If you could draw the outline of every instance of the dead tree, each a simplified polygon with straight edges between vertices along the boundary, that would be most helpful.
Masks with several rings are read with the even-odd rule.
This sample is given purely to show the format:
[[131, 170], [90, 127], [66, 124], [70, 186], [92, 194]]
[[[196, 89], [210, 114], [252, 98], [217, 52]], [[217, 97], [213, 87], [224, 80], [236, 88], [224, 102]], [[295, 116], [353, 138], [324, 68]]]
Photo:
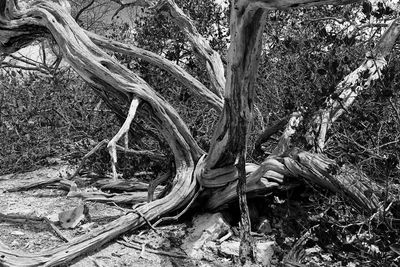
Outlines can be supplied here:
[[[360, 2], [356, 0], [290, 0], [286, 1], [272, 0], [232, 0], [230, 27], [231, 38], [226, 72], [219, 56], [199, 33], [191, 20], [172, 0], [150, 1], [135, 1], [170, 16], [186, 35], [196, 54], [205, 64], [211, 83], [210, 89], [177, 65], [151, 52], [110, 40], [82, 29], [71, 16], [68, 1], [36, 1], [21, 8], [16, 0], [3, 0], [0, 4], [0, 53], [3, 58], [39, 39], [54, 39], [68, 64], [106, 101], [110, 95], [130, 109], [122, 129], [108, 145], [113, 159], [113, 172], [115, 177], [116, 141], [129, 131], [136, 131], [131, 123], [136, 114], [145, 114], [151, 124], [158, 129], [174, 154], [176, 170], [171, 191], [164, 197], [137, 207], [137, 213], [131, 213], [78, 238], [60, 247], [34, 254], [21, 254], [0, 246], [0, 266], [51, 266], [66, 263], [79, 256], [95, 249], [125, 232], [144, 225], [148, 221], [154, 221], [175, 211], [180, 211], [196, 200], [195, 196], [202, 192], [207, 192], [206, 209], [213, 210], [228, 202], [238, 198], [237, 191], [242, 199], [240, 207], [245, 210], [246, 192], [266, 192], [277, 188], [283, 181], [283, 177], [303, 179], [342, 194], [353, 205], [366, 213], [376, 212], [379, 208], [379, 186], [351, 166], [338, 166], [335, 161], [321, 154], [326, 136], [326, 130], [341, 115], [343, 106], [336, 101], [342, 101], [350, 105], [359, 92], [367, 88], [373, 80], [379, 79], [379, 73], [386, 64], [384, 57], [389, 53], [400, 32], [399, 20], [395, 21], [383, 36], [373, 52], [367, 55], [364, 64], [344, 79], [337, 87], [339, 98], [329, 98], [327, 107], [316, 115], [308, 135], [311, 143], [318, 143], [317, 153], [302, 151], [290, 147], [290, 139], [301, 120], [301, 115], [297, 114], [290, 119], [276, 149], [261, 165], [246, 164], [246, 148], [249, 132], [249, 124], [253, 115], [254, 83], [261, 51], [261, 41], [265, 23], [267, 10], [285, 9], [329, 4], [338, 5]], [[176, 110], [146, 82], [107, 54], [105, 49], [138, 57], [166, 70], [190, 90], [216, 109], [221, 111], [220, 119], [214, 131], [209, 152], [205, 152], [199, 147]], [[112, 103], [111, 107], [119, 114], [125, 109], [118, 103]], [[248, 227], [248, 216], [243, 212], [242, 224]], [[252, 253], [248, 246], [242, 246], [242, 252], [248, 255]], [[243, 239], [248, 240], [248, 231], [243, 231]], [[127, 7], [132, 1], [122, 1]]]

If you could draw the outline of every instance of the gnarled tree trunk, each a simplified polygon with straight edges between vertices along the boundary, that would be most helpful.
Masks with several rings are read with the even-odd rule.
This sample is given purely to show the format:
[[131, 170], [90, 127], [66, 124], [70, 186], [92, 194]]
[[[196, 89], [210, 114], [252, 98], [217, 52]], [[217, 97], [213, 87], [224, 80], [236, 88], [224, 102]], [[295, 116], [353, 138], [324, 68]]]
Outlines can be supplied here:
[[[246, 163], [246, 148], [253, 108], [255, 75], [261, 50], [261, 42], [267, 10], [317, 5], [354, 3], [360, 1], [340, 0], [311, 0], [267, 1], [233, 0], [230, 22], [231, 36], [226, 77], [219, 57], [200, 36], [188, 17], [170, 0], [161, 2], [158, 11], [166, 12], [178, 22], [198, 54], [206, 64], [213, 88], [209, 89], [178, 66], [150, 52], [109, 40], [83, 30], [70, 15], [66, 0], [59, 4], [47, 1], [35, 2], [20, 10], [15, 0], [5, 0], [0, 3], [0, 53], [3, 58], [41, 38], [54, 38], [71, 67], [104, 98], [111, 95], [122, 101], [126, 106], [115, 104], [114, 110], [120, 114], [135, 98], [143, 103], [136, 112], [148, 114], [147, 119], [156, 127], [166, 140], [174, 155], [176, 171], [171, 192], [163, 198], [140, 206], [137, 210], [150, 221], [182, 208], [190, 202], [198, 190], [206, 188], [211, 194], [205, 205], [210, 211], [240, 196], [243, 200], [240, 208], [245, 210], [245, 192], [269, 191], [279, 187], [285, 177], [303, 178], [336, 192], [340, 192], [357, 207], [371, 213], [379, 208], [379, 200], [375, 193], [380, 188], [349, 166], [340, 167], [332, 160], [323, 155], [290, 149], [290, 138], [300, 120], [291, 119], [277, 149], [260, 166]], [[142, 58], [168, 71], [207, 102], [222, 112], [211, 142], [211, 147], [207, 154], [201, 150], [177, 112], [167, 101], [140, 77], [123, 66], [105, 52], [100, 47]], [[77, 256], [95, 249], [123, 233], [143, 225], [146, 221], [135, 213], [131, 213], [57, 248], [31, 255], [17, 253], [0, 246], [0, 264], [6, 266], [51, 266], [69, 262]], [[368, 60], [382, 60], [389, 52], [399, 33], [397, 20], [382, 38], [382, 45], [378, 45], [372, 59], [368, 58], [362, 71], [368, 71], [371, 80], [376, 78], [376, 71]], [[329, 114], [332, 118], [315, 120], [320, 127], [331, 124], [341, 111], [324, 111], [319, 114]], [[242, 225], [249, 225], [248, 215], [243, 214]], [[321, 133], [317, 143], [325, 143], [325, 135]], [[243, 232], [243, 239], [249, 241], [248, 230]], [[340, 88], [347, 86], [344, 80]], [[373, 193], [365, 198], [367, 191]], [[242, 255], [251, 255], [249, 250]], [[333, 102], [332, 107], [338, 109]]]

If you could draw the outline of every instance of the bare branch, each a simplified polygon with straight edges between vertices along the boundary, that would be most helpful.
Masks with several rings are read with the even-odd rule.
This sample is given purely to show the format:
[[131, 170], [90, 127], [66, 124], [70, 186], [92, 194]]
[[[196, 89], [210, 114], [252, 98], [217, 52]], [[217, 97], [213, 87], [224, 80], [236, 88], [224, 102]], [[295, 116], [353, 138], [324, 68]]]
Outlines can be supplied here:
[[189, 88], [194, 94], [199, 96], [202, 98], [219, 111], [222, 111], [223, 102], [221, 98], [211, 91], [204, 85], [194, 77], [187, 72], [182, 68], [176, 64], [152, 52], [130, 45], [123, 44], [123, 43], [107, 39], [94, 33], [86, 31], [86, 33], [91, 39], [95, 43], [101, 47], [117, 52], [130, 55], [144, 60], [161, 68], [168, 72], [181, 82], [181, 83]]
[[159, 12], [167, 14], [173, 19], [175, 23], [185, 34], [189, 40], [192, 46], [194, 51], [198, 57], [205, 61], [210, 80], [213, 86], [213, 91], [217, 96], [222, 97], [224, 91], [225, 85], [224, 67], [220, 55], [216, 51], [212, 49], [208, 41], [204, 37], [200, 35], [192, 20], [179, 8], [173, 0], [161, 0], [159, 4], [155, 8]]
[[127, 117], [124, 123], [118, 132], [111, 140], [108, 144], [107, 147], [108, 148], [111, 159], [112, 170], [113, 174], [113, 179], [116, 180], [117, 178], [117, 172], [116, 168], [117, 158], [117, 143], [120, 138], [125, 135], [126, 136], [125, 147], [126, 151], [128, 148], [128, 133], [132, 122], [135, 116], [137, 108], [138, 108], [140, 101], [136, 98], [134, 98], [131, 102], [131, 103]]

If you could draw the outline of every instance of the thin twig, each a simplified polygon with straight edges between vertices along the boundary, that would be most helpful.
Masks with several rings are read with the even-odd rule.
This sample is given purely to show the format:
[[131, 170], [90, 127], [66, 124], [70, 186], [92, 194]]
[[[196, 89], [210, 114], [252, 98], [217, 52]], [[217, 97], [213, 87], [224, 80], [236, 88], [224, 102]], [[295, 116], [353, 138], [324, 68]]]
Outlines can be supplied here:
[[70, 240], [62, 234], [62, 233], [48, 218], [44, 217], [43, 216], [43, 220], [49, 224], [49, 225], [59, 238], [63, 240], [68, 243], [69, 241], [70, 243]]
[[134, 210], [129, 211], [137, 214], [141, 217], [142, 217], [152, 230], [154, 230], [157, 234], [158, 232], [158, 231], [150, 222], [141, 212], [136, 209]]
[[[111, 203], [114, 205], [120, 210], [128, 214], [129, 213], [135, 213], [142, 217], [152, 230], [154, 230], [157, 234], [158, 232], [158, 231], [150, 222], [142, 213], [135, 208], [131, 210], [132, 209], [125, 209], [119, 206], [114, 202]], [[137, 203], [140, 204], [142, 203]]]
[[67, 178], [68, 179], [72, 179], [76, 176], [77, 176], [84, 166], [85, 163], [87, 159], [99, 150], [109, 142], [109, 140], [105, 139], [99, 143], [90, 151], [82, 158], [81, 162], [78, 167], [72, 175]]

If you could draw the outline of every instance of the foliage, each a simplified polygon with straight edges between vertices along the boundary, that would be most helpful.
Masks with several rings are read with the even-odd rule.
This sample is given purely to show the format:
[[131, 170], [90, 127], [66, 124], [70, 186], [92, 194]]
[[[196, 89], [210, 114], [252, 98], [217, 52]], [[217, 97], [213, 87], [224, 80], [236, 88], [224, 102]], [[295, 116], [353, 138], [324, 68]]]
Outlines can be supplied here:
[[54, 76], [46, 77], [34, 73], [3, 69], [1, 76], [2, 81], [0, 85], [2, 95], [0, 103], [0, 114], [1, 118], [0, 133], [3, 138], [0, 140], [2, 149], [0, 153], [0, 174], [27, 171], [45, 165], [54, 163], [54, 158], [78, 158], [83, 156], [89, 148], [95, 145], [97, 141], [108, 137], [117, 130], [113, 127], [115, 119], [113, 114], [106, 110], [98, 109], [100, 99], [89, 92], [88, 86], [79, 79], [76, 74], [67, 69]]

